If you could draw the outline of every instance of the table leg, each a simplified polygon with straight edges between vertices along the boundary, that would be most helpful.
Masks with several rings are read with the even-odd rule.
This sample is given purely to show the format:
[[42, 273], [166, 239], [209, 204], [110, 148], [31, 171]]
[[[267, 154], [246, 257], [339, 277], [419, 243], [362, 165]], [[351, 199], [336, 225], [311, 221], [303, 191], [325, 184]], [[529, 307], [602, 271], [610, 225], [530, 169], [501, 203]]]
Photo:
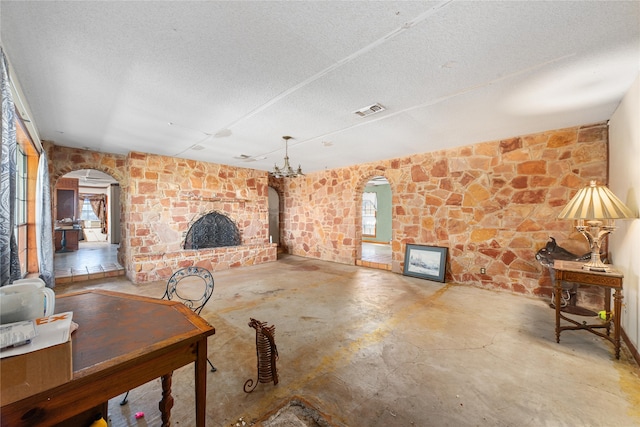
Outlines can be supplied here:
[[623, 297], [621, 289], [616, 289], [614, 295], [614, 335], [615, 353], [616, 359], [620, 359], [620, 336], [621, 332], [620, 327], [621, 319], [622, 301]]
[[61, 243], [60, 241], [61, 246], [60, 250], [56, 251], [56, 253], [63, 253], [70, 252], [66, 247], [67, 242], [66, 235], [66, 230], [63, 229], [61, 232]]
[[199, 427], [204, 427], [206, 418], [206, 386], [207, 364], [207, 343], [206, 338], [199, 342], [197, 348], [197, 356], [195, 364], [195, 383], [196, 417], [196, 425]]
[[170, 427], [170, 413], [174, 403], [174, 400], [171, 394], [172, 376], [172, 372], [161, 377], [162, 385], [162, 399], [159, 404], [159, 408], [161, 412], [162, 427]]
[[606, 332], [607, 336], [610, 336], [611, 322], [609, 316], [609, 314], [611, 310], [611, 288], [605, 288], [604, 291], [604, 309], [607, 314], [607, 319], [610, 321], [607, 323]]
[[556, 274], [556, 278], [554, 286], [554, 295], [555, 315], [556, 325], [555, 329], [556, 337], [556, 342], [559, 343], [560, 341], [560, 323], [561, 301], [561, 295], [562, 291], [561, 280], [557, 278], [557, 272]]

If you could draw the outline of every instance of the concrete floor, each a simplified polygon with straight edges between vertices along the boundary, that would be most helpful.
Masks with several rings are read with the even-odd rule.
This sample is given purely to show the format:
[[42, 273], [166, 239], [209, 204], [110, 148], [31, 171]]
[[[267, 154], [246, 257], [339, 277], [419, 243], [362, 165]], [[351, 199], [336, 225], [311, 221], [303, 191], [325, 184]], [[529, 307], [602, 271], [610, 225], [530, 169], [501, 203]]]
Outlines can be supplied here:
[[[208, 374], [207, 426], [251, 425], [297, 396], [316, 409], [333, 425], [377, 427], [404, 426], [640, 426], [640, 370], [624, 345], [620, 361], [613, 358], [613, 345], [585, 331], [564, 331], [559, 344], [554, 341], [554, 312], [548, 307], [548, 301], [453, 284], [444, 284], [407, 277], [381, 270], [332, 263], [285, 255], [277, 262], [214, 273], [215, 291], [202, 314], [217, 330], [209, 340], [209, 356], [219, 371]], [[160, 381], [156, 380], [131, 391], [128, 405], [121, 407], [115, 398], [109, 404], [110, 426], [159, 426]], [[247, 325], [251, 317], [276, 326], [275, 338], [280, 357], [277, 364], [280, 384], [259, 384], [253, 393], [245, 394], [242, 386], [248, 378], [256, 379], [255, 331]], [[174, 372], [172, 426], [194, 426], [193, 367], [188, 366]], [[161, 298], [165, 284], [159, 282], [135, 285], [121, 277], [58, 285], [57, 294], [85, 288], [103, 288]], [[144, 418], [135, 419], [136, 412], [144, 412]]]

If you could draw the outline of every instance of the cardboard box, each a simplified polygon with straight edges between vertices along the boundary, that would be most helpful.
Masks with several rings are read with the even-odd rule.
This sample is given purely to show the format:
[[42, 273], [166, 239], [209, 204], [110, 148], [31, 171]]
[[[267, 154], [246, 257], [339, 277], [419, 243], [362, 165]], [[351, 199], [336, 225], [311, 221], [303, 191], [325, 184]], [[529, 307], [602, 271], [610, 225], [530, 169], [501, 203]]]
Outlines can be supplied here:
[[67, 342], [53, 346], [23, 354], [0, 359], [0, 407], [65, 383], [71, 380], [73, 375], [72, 356], [72, 343], [69, 339]]

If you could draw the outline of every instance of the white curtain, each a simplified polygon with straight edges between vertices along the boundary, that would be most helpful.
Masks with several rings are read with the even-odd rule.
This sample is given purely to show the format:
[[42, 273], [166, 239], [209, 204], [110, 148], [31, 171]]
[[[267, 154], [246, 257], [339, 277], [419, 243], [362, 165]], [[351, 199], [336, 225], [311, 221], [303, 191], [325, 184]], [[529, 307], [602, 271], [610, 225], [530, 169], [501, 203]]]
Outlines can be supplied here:
[[14, 233], [16, 224], [15, 211], [16, 183], [16, 141], [15, 110], [10, 87], [8, 65], [4, 52], [0, 47], [0, 66], [1, 80], [0, 84], [2, 109], [1, 134], [0, 179], [0, 286], [4, 286], [21, 277], [16, 238]]
[[46, 152], [43, 151], [40, 156], [39, 161], [36, 185], [36, 240], [40, 277], [45, 282], [46, 286], [53, 288], [55, 285], [53, 233], [52, 228], [51, 201], [50, 182]]

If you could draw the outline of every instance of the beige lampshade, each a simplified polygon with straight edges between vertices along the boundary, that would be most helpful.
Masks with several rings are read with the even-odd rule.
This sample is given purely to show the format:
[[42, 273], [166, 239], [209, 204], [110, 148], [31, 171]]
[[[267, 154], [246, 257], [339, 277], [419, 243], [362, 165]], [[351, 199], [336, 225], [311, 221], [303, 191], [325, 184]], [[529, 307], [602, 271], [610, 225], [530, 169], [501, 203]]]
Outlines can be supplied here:
[[590, 220], [609, 219], [636, 218], [631, 210], [606, 187], [596, 185], [596, 181], [591, 181], [590, 185], [580, 190], [565, 207], [558, 216], [558, 218], [575, 220], [582, 219]]

